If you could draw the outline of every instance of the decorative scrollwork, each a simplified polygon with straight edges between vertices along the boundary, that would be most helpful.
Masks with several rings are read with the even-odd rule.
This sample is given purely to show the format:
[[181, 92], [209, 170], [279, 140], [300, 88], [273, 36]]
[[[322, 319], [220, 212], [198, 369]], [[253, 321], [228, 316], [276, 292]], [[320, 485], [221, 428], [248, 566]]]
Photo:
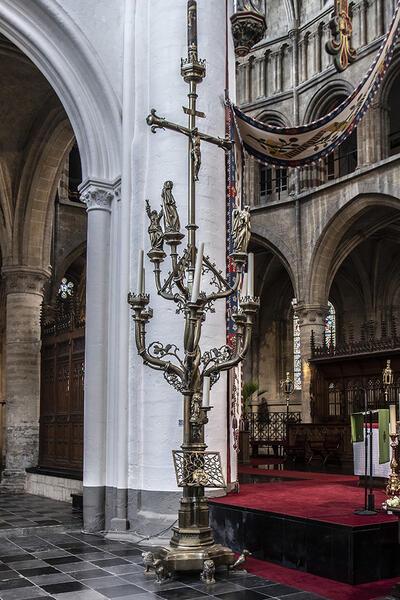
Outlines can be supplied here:
[[215, 263], [210, 260], [209, 256], [205, 256], [202, 270], [202, 274], [205, 275], [209, 273], [211, 276], [209, 284], [217, 288], [217, 292], [225, 292], [229, 290], [229, 286], [221, 271], [217, 267]]
[[234, 353], [232, 349], [229, 346], [225, 345], [218, 348], [214, 348], [208, 351], [204, 352], [202, 356], [201, 361], [205, 369], [211, 365], [218, 365], [226, 362], [232, 358]]
[[183, 393], [185, 389], [185, 385], [184, 384], [179, 377], [179, 376], [174, 373], [169, 373], [165, 371], [164, 373], [164, 377], [168, 384], [175, 388], [178, 392]]
[[225, 481], [223, 475], [221, 464], [220, 452], [184, 451], [173, 451], [173, 456], [177, 482], [178, 487], [191, 486], [197, 486], [218, 488], [225, 487]]
[[174, 344], [168, 344], [164, 346], [161, 342], [157, 341], [151, 343], [148, 348], [148, 354], [152, 357], [161, 359], [167, 357], [172, 357], [176, 358], [180, 365], [183, 367], [183, 363], [179, 355], [179, 348]]

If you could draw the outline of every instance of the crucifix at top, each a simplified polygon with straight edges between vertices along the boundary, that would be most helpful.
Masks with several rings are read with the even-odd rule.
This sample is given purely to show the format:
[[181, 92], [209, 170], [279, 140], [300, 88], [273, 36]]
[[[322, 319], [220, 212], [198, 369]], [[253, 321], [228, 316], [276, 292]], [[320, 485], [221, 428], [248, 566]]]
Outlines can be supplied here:
[[189, 84], [188, 107], [183, 107], [183, 111], [188, 117], [188, 123], [187, 127], [169, 121], [156, 115], [156, 110], [152, 109], [150, 114], [147, 118], [147, 122], [154, 134], [157, 129], [167, 129], [181, 133], [188, 137], [188, 226], [188, 245], [191, 257], [191, 269], [194, 273], [195, 259], [196, 238], [195, 205], [195, 187], [198, 180], [201, 167], [201, 142], [207, 142], [215, 145], [227, 151], [231, 149], [232, 144], [230, 140], [212, 136], [200, 131], [197, 126], [197, 118], [205, 118], [205, 114], [197, 110], [197, 85], [201, 83], [206, 75], [206, 69], [205, 60], [198, 58], [197, 21], [197, 0], [188, 0], [187, 11], [187, 31], [188, 57], [181, 60], [181, 74], [185, 82]]

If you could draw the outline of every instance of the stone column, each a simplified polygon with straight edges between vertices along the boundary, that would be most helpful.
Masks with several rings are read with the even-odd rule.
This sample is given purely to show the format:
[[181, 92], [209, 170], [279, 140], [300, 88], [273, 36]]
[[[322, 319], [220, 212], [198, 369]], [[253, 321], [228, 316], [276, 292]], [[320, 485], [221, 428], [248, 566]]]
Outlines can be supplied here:
[[363, 47], [368, 44], [368, 25], [367, 16], [368, 4], [367, 0], [363, 0], [360, 4], [360, 46]]
[[302, 59], [301, 63], [302, 67], [302, 73], [301, 78], [302, 82], [303, 82], [307, 81], [308, 75], [308, 60], [309, 44], [309, 40], [310, 34], [307, 32], [304, 36], [302, 44], [303, 51], [302, 55]]
[[84, 528], [88, 531], [98, 531], [104, 528], [106, 466], [107, 387], [109, 298], [109, 269], [111, 206], [113, 199], [118, 193], [119, 181], [113, 183], [89, 179], [81, 188], [81, 200], [86, 203], [88, 216], [87, 255], [86, 310], [84, 428], [84, 471], [83, 475], [84, 497]]
[[[187, 138], [167, 130], [152, 134], [145, 119], [153, 106], [161, 116], [168, 115], [168, 120], [186, 125], [187, 119], [182, 110], [182, 105], [186, 106], [188, 89], [180, 74], [180, 58], [186, 54], [187, 0], [176, 0], [171, 3], [164, 0], [136, 3], [134, 41], [135, 103], [129, 102], [134, 109], [131, 143], [132, 153], [131, 169], [122, 178], [132, 177], [131, 194], [127, 200], [123, 192], [121, 203], [129, 201], [132, 215], [128, 251], [131, 255], [130, 270], [130, 289], [134, 291], [136, 284], [137, 260], [139, 248], [149, 251], [148, 224], [144, 202], [147, 197], [154, 209], [161, 204], [160, 194], [165, 181], [172, 180], [183, 233], [187, 218]], [[128, 454], [129, 460], [128, 483], [128, 515], [131, 530], [153, 533], [164, 529], [174, 522], [181, 492], [177, 487], [171, 452], [182, 444], [182, 396], [167, 384], [162, 374], [147, 367], [137, 355], [133, 329], [131, 329], [129, 343], [129, 403], [127, 417], [129, 424]], [[199, 109], [205, 111], [207, 117], [198, 122], [199, 129], [213, 135], [224, 136], [224, 106], [220, 100], [225, 88], [225, 37], [220, 35], [225, 29], [225, 2], [198, 2], [199, 56], [207, 60], [207, 76], [198, 89]], [[210, 144], [202, 143], [202, 162], [197, 189], [197, 240], [205, 243], [206, 252], [223, 270], [225, 266], [225, 240], [220, 230], [225, 221], [225, 185], [224, 152]], [[176, 304], [164, 301], [156, 292], [151, 267], [146, 255], [146, 290], [151, 296], [151, 305], [154, 315], [147, 329], [147, 340], [175, 344], [182, 350], [183, 328], [182, 316], [176, 313]], [[227, 465], [227, 398], [226, 377], [224, 373], [217, 385], [212, 388], [211, 402], [213, 407], [206, 430], [206, 441], [210, 450], [220, 451], [224, 473]], [[202, 350], [217, 347], [225, 344], [225, 303], [216, 303], [216, 313], [206, 320], [201, 341]], [[163, 268], [163, 278], [170, 268], [170, 261], [166, 259]], [[229, 64], [232, 69], [235, 63], [230, 48]], [[234, 81], [229, 87], [234, 95]], [[168, 54], [163, 50], [168, 42]], [[185, 242], [178, 249], [183, 252]]]
[[363, 118], [357, 129], [358, 165], [360, 167], [376, 163], [388, 156], [388, 151], [387, 128], [385, 125], [388, 119], [387, 110], [380, 101], [375, 101], [370, 106]]
[[300, 303], [295, 306], [296, 313], [299, 319], [300, 333], [300, 341], [302, 372], [302, 420], [305, 422], [311, 422], [310, 391], [310, 375], [309, 360], [311, 356], [311, 332], [314, 331], [314, 338], [316, 346], [322, 345], [324, 336], [325, 326], [325, 322], [328, 312], [328, 306], [319, 304], [306, 304]]
[[40, 318], [44, 287], [50, 275], [50, 271], [21, 267], [4, 267], [2, 273], [6, 288], [6, 306], [5, 377], [6, 397], [5, 442], [5, 469], [2, 474], [1, 488], [14, 492], [23, 492], [25, 482], [25, 469], [37, 465], [38, 458], [39, 436], [41, 333]]
[[269, 76], [270, 78], [270, 50], [267, 50], [264, 55], [264, 78], [263, 95], [264, 97], [268, 97], [270, 89]]

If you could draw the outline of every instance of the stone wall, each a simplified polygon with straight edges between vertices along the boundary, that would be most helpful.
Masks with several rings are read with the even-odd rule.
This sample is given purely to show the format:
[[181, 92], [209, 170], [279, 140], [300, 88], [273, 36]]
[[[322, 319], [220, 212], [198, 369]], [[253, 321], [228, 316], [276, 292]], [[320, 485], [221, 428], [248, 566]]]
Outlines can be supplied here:
[[[301, 332], [303, 418], [309, 419], [309, 372], [307, 360], [310, 354], [310, 334], [313, 329], [318, 342], [322, 340], [328, 298], [333, 302], [337, 311], [338, 336], [349, 335], [350, 324], [357, 336], [364, 322], [388, 320], [398, 314], [399, 276], [395, 265], [398, 257], [396, 225], [400, 217], [400, 159], [398, 155], [390, 156], [389, 140], [390, 90], [400, 70], [397, 53], [378, 95], [357, 130], [357, 164], [354, 172], [327, 181], [324, 163], [299, 171], [299, 188], [294, 185], [297, 175], [289, 169], [287, 190], [260, 199], [259, 164], [250, 158], [247, 162], [246, 190], [248, 200], [252, 205], [252, 226], [255, 248], [259, 290], [262, 300], [257, 336], [246, 370], [275, 396], [279, 396], [279, 382], [293, 367], [292, 333], [289, 323], [283, 332], [280, 324], [288, 320], [291, 299], [287, 296], [279, 309], [276, 304], [276, 296], [288, 280], [292, 285], [290, 293], [296, 300]], [[359, 59], [343, 73], [337, 73], [324, 47], [329, 35], [328, 23], [332, 8], [331, 3], [313, 2], [301, 3], [300, 19], [295, 34], [283, 33], [275, 22], [283, 17], [271, 11], [265, 39], [238, 65], [238, 94], [243, 110], [255, 117], [294, 125], [308, 122], [324, 114], [325, 108], [332, 99], [347, 96], [364, 75], [372, 61], [393, 14], [394, 2], [374, 1], [353, 3], [353, 45], [357, 50]], [[271, 260], [264, 255], [266, 247], [280, 262], [283, 270], [278, 278], [271, 271]], [[293, 89], [294, 75], [298, 72], [298, 85]]]

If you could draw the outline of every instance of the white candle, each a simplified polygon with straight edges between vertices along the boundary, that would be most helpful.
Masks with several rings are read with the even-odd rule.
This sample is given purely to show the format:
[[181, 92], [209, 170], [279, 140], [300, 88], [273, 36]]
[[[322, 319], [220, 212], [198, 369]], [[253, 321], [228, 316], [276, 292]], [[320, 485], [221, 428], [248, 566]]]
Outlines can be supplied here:
[[396, 405], [391, 403], [390, 408], [390, 427], [389, 431], [390, 435], [396, 435], [397, 431], [397, 426], [396, 409]]
[[146, 291], [145, 284], [145, 267], [143, 267], [142, 272], [142, 293], [145, 294], [145, 289]]
[[141, 295], [143, 292], [143, 272], [144, 252], [143, 250], [139, 250], [138, 258], [137, 275], [137, 295]]
[[210, 377], [205, 376], [203, 382], [203, 395], [202, 406], [206, 408], [210, 406]]
[[254, 254], [249, 252], [248, 257], [248, 269], [247, 290], [247, 295], [251, 297], [254, 297]]
[[192, 289], [191, 300], [192, 303], [196, 303], [198, 299], [200, 290], [201, 277], [202, 271], [202, 266], [204, 250], [204, 243], [201, 243], [197, 253], [194, 277]]

